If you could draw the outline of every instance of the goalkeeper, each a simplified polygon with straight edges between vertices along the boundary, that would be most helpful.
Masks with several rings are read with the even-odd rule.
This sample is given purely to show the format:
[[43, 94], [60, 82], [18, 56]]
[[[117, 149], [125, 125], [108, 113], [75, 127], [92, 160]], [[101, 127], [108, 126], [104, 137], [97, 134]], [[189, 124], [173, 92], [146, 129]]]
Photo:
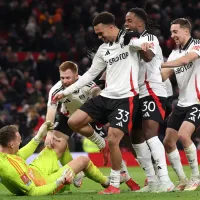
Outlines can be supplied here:
[[6, 126], [0, 129], [0, 180], [3, 185], [12, 193], [18, 195], [28, 195], [33, 196], [53, 194], [57, 193], [59, 191], [64, 191], [65, 184], [70, 184], [73, 180], [74, 176], [81, 171], [84, 171], [85, 175], [89, 178], [101, 184], [106, 187], [108, 186], [109, 182], [108, 178], [104, 176], [94, 164], [87, 157], [81, 156], [73, 160], [66, 165], [60, 168], [58, 161], [59, 159], [65, 151], [67, 143], [65, 139], [59, 138], [54, 138], [54, 143], [52, 149], [47, 148], [43, 149], [37, 158], [28, 166], [25, 161], [28, 157], [32, 155], [42, 139], [46, 136], [48, 130], [53, 129], [53, 124], [47, 120], [40, 128], [37, 134], [27, 145], [20, 149], [19, 148], [21, 141], [21, 137], [16, 126], [12, 125]]

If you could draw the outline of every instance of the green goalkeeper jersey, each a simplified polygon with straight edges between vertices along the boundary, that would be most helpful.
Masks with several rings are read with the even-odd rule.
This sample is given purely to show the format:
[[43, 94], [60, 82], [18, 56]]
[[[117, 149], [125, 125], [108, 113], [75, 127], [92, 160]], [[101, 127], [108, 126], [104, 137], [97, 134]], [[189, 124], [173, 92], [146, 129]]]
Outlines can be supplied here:
[[29, 195], [33, 196], [42, 195], [52, 194], [57, 188], [56, 180], [50, 183], [46, 181], [45, 176], [41, 175], [42, 174], [38, 168], [38, 170], [35, 168], [28, 165], [25, 160], [34, 153], [38, 145], [38, 142], [37, 144], [33, 138], [29, 143], [18, 151], [17, 154], [11, 155], [13, 154], [8, 154], [0, 152], [0, 179], [2, 183], [6, 186], [8, 190], [17, 195]]

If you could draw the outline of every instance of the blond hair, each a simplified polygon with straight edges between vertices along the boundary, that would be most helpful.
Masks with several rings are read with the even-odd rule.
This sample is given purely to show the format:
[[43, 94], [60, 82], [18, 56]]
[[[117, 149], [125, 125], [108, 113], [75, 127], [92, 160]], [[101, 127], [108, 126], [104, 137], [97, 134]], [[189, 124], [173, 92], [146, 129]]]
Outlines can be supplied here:
[[69, 69], [73, 72], [76, 73], [78, 73], [78, 68], [77, 64], [73, 63], [75, 62], [70, 61], [66, 61], [64, 62], [59, 66], [59, 70], [63, 72]]

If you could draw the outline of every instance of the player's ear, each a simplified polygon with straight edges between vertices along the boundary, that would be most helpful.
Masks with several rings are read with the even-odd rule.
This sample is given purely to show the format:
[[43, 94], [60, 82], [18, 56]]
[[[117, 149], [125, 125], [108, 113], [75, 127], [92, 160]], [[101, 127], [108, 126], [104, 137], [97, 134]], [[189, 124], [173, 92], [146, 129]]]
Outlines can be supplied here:
[[187, 35], [191, 33], [190, 32], [188, 28], [185, 28], [185, 32]]
[[13, 149], [14, 147], [14, 143], [15, 142], [11, 141], [9, 142], [8, 143], [8, 147]]
[[114, 25], [110, 24], [112, 25], [109, 25], [109, 29], [111, 30], [114, 29]]
[[75, 75], [75, 79], [78, 79], [78, 71]]

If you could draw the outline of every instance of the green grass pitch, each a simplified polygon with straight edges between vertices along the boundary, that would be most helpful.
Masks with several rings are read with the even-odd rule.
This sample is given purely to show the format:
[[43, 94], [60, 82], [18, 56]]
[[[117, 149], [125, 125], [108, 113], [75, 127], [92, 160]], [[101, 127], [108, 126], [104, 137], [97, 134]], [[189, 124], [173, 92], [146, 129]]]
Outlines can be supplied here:
[[[25, 200], [29, 199], [40, 200], [94, 200], [129, 200], [191, 200], [195, 200], [200, 199], [200, 189], [199, 187], [196, 191], [188, 192], [175, 192], [155, 194], [151, 193], [142, 193], [130, 192], [125, 184], [120, 185], [121, 190], [121, 194], [117, 195], [98, 195], [97, 192], [103, 190], [103, 188], [98, 184], [86, 178], [85, 177], [82, 187], [78, 189], [71, 185], [71, 189], [72, 193], [70, 195], [66, 192], [63, 193], [58, 195], [48, 196], [35, 197], [21, 196], [14, 196], [6, 189], [4, 187], [1, 183], [0, 186], [0, 200]], [[129, 168], [130, 175], [142, 186], [143, 186], [145, 177], [143, 172], [141, 168], [137, 167], [131, 167], [133, 168]], [[172, 180], [172, 181], [176, 182], [177, 178], [171, 167], [169, 167], [169, 173]], [[110, 169], [108, 168], [101, 168], [101, 170], [105, 175], [109, 175]], [[189, 177], [190, 171], [191, 170], [187, 167], [183, 167], [186, 173]]]

